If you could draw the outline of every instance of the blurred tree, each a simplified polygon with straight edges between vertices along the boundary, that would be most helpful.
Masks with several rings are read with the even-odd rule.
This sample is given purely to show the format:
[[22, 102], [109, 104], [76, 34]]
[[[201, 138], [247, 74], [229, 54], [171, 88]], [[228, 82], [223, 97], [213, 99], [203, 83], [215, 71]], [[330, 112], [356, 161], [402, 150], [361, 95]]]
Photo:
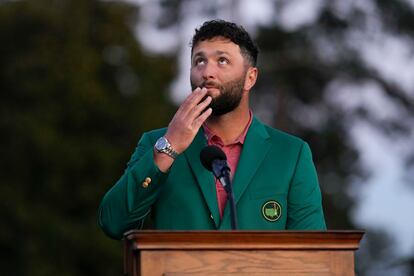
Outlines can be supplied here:
[[103, 195], [121, 174], [130, 154], [143, 131], [166, 125], [173, 111], [173, 107], [168, 102], [167, 90], [175, 69], [175, 59], [167, 56], [151, 56], [144, 54], [134, 36], [137, 11], [134, 7], [121, 2], [70, 0], [39, 0], [35, 1], [0, 1], [0, 155], [0, 218], [0, 267], [3, 275], [118, 275], [122, 273], [121, 246], [103, 235], [96, 223], [97, 207]]

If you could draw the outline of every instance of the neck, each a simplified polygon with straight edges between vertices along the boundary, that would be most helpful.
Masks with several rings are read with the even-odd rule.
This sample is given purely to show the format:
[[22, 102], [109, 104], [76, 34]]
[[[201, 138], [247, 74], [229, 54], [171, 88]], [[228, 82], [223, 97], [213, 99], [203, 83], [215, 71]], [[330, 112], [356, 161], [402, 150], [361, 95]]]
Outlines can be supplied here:
[[244, 105], [240, 104], [238, 108], [233, 111], [223, 115], [219, 116], [210, 116], [205, 123], [206, 123], [207, 127], [222, 139], [224, 144], [227, 145], [232, 143], [241, 135], [247, 124], [250, 118], [248, 105]]

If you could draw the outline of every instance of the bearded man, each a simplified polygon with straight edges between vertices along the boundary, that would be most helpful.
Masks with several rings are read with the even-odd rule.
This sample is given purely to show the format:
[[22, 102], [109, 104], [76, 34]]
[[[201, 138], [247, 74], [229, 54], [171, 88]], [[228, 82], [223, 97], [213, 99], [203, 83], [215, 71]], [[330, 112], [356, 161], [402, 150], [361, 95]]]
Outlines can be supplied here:
[[119, 240], [127, 230], [141, 228], [146, 217], [151, 216], [155, 229], [176, 230], [231, 230], [230, 208], [227, 202], [227, 195], [220, 182], [200, 163], [200, 151], [207, 145], [215, 145], [221, 148], [227, 157], [238, 216], [238, 228], [245, 230], [326, 230], [323, 212], [320, 188], [310, 149], [307, 143], [298, 138], [265, 125], [254, 116], [249, 106], [249, 94], [258, 77], [257, 61], [258, 49], [248, 34], [240, 25], [220, 20], [212, 20], [204, 23], [195, 33], [192, 40], [191, 63], [191, 85], [193, 90], [178, 109], [167, 128], [155, 130], [143, 134], [122, 176], [104, 197], [99, 208], [98, 223], [106, 234]]

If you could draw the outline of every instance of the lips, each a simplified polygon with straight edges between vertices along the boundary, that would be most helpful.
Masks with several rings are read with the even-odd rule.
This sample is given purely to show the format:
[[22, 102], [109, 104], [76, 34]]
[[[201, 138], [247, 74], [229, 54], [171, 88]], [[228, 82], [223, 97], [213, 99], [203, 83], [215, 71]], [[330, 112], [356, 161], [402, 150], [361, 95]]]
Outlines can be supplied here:
[[[207, 85], [205, 86], [204, 86], [210, 93], [214, 91], [220, 91], [220, 87], [215, 85]], [[215, 92], [214, 93], [215, 95]]]
[[219, 85], [215, 83], [211, 82], [204, 82], [202, 85], [202, 87], [204, 87], [208, 89], [220, 89]]
[[217, 87], [209, 86], [207, 87], [206, 85], [205, 87], [207, 90], [207, 94], [214, 97], [214, 95], [217, 95], [220, 91], [221, 90]]

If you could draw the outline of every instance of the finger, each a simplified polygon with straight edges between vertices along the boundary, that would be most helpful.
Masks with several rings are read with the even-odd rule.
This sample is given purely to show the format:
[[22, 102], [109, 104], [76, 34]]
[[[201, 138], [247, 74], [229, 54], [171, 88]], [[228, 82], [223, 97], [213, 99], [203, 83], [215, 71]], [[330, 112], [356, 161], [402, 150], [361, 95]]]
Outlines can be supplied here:
[[204, 111], [205, 111], [208, 106], [211, 102], [212, 101], [212, 97], [211, 96], [207, 96], [204, 100], [194, 107], [189, 114], [189, 118], [190, 120], [194, 120], [196, 118]]
[[198, 87], [192, 91], [186, 98], [183, 103], [183, 105], [193, 102], [195, 97], [199, 94], [202, 93], [202, 88]]
[[212, 113], [212, 108], [208, 108], [199, 116], [193, 121], [193, 126], [198, 130], [201, 126], [207, 119]]
[[200, 103], [207, 93], [207, 89], [205, 88], [198, 88], [193, 91], [193, 92], [185, 101], [182, 106], [183, 106], [183, 110], [188, 111], [192, 110], [194, 107]]
[[207, 88], [203, 87], [203, 89], [202, 87], [198, 93], [195, 93], [195, 96], [193, 100], [196, 104], [198, 104], [203, 100], [206, 95], [208, 91]]
[[191, 93], [187, 96], [179, 107], [174, 116], [175, 117], [180, 117], [182, 113], [188, 109], [188, 107], [192, 101], [192, 100], [195, 96], [195, 94], [200, 93], [198, 92], [202, 89], [200, 87], [196, 87], [198, 88], [194, 89], [192, 93]]

